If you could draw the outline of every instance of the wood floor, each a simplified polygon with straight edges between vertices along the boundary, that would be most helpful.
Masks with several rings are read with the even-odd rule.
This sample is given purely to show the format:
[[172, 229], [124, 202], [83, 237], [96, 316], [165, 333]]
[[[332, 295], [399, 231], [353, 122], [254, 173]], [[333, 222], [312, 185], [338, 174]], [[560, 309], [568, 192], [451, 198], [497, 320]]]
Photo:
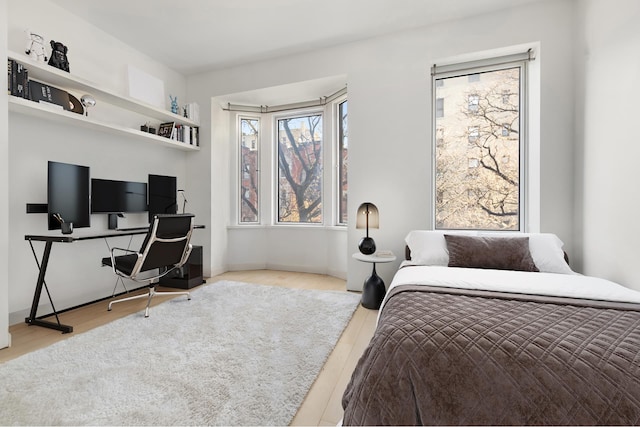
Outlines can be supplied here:
[[[291, 425], [336, 425], [342, 417], [341, 398], [353, 370], [360, 356], [365, 349], [374, 331], [378, 312], [359, 306], [313, 385], [293, 420]], [[66, 312], [60, 315], [61, 323], [72, 325], [75, 331], [71, 334], [64, 334], [50, 329], [34, 326], [28, 326], [22, 323], [11, 326], [12, 347], [0, 350], [0, 363], [49, 345], [79, 333], [81, 333], [143, 309], [146, 303], [145, 298], [113, 305], [111, 313], [106, 310], [107, 300]], [[269, 285], [297, 288], [345, 291], [346, 285], [344, 280], [322, 275], [304, 273], [264, 270], [229, 272], [208, 279], [206, 286], [221, 280], [230, 280]], [[156, 297], [153, 305], [163, 302], [169, 297]]]

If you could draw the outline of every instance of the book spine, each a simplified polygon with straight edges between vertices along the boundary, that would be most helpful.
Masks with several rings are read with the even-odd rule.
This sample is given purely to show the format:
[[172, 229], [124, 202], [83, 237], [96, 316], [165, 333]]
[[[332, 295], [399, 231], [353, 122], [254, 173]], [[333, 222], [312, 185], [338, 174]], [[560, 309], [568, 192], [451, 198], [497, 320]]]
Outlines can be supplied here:
[[191, 130], [190, 126], [187, 125], [183, 125], [183, 142], [187, 144], [191, 144]]
[[12, 61], [11, 74], [11, 80], [12, 78], [11, 87], [11, 95], [16, 96], [18, 95], [17, 84], [17, 63], [16, 61]]
[[190, 103], [186, 104], [185, 109], [186, 117], [196, 122], [199, 122], [199, 109], [198, 104], [194, 103]]
[[13, 60], [12, 59], [8, 59], [7, 69], [8, 71], [8, 81], [7, 92], [10, 96], [11, 95], [12, 87], [12, 64]]
[[23, 97], [26, 99], [30, 99], [30, 88], [29, 81], [28, 70], [26, 67], [24, 70], [24, 83], [23, 81], [24, 87], [24, 92]]
[[23, 98], [25, 98], [26, 89], [25, 88], [25, 68], [22, 64], [18, 63], [16, 67], [16, 96]]

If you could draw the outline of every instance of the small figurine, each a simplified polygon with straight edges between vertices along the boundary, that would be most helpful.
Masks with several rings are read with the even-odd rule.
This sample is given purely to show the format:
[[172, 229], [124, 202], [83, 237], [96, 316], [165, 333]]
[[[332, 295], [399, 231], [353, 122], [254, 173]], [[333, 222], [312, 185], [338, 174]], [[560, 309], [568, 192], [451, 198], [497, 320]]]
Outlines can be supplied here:
[[47, 62], [47, 58], [43, 42], [43, 37], [39, 35], [34, 33], [27, 29], [25, 31], [27, 38], [25, 53], [33, 59], [37, 61]]
[[52, 39], [50, 42], [52, 48], [52, 52], [48, 64], [65, 71], [70, 72], [69, 63], [67, 57], [68, 48], [60, 42], [56, 42]]
[[178, 108], [177, 97], [178, 96], [174, 97], [169, 94], [169, 95], [171, 102], [171, 112], [175, 114], [178, 114]]

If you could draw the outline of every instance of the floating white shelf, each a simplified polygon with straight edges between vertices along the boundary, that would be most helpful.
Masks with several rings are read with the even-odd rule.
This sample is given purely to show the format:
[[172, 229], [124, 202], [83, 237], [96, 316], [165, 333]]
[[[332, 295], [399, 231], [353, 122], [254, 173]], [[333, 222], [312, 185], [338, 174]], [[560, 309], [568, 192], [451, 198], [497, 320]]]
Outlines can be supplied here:
[[199, 151], [199, 147], [141, 131], [95, 120], [91, 118], [75, 113], [67, 111], [52, 104], [50, 107], [47, 103], [38, 103], [18, 97], [9, 96], [9, 110], [15, 112], [57, 122], [79, 127], [98, 130], [121, 136], [133, 137], [141, 141], [155, 143], [167, 147], [190, 151]]
[[[61, 70], [42, 62], [34, 61], [27, 56], [10, 51], [7, 56], [28, 68], [29, 78], [67, 90], [73, 90], [90, 94], [96, 98], [114, 106], [146, 116], [164, 122], [174, 122], [194, 127], [200, 126], [195, 121], [130, 97], [117, 94], [110, 90]], [[95, 120], [89, 117], [59, 109], [17, 97], [9, 96], [9, 107], [10, 111], [36, 116], [45, 119], [108, 132], [132, 137], [149, 142], [153, 142], [174, 148], [185, 150], [198, 151], [199, 147], [144, 132], [134, 129]]]

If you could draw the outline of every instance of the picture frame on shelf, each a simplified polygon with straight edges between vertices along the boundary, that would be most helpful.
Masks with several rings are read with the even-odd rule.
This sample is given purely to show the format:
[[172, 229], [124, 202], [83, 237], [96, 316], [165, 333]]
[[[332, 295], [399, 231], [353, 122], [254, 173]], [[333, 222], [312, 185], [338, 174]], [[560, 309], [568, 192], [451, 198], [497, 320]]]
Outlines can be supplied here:
[[160, 136], [170, 139], [174, 130], [175, 126], [175, 122], [165, 122], [167, 123], [162, 123], [159, 125], [157, 135]]

